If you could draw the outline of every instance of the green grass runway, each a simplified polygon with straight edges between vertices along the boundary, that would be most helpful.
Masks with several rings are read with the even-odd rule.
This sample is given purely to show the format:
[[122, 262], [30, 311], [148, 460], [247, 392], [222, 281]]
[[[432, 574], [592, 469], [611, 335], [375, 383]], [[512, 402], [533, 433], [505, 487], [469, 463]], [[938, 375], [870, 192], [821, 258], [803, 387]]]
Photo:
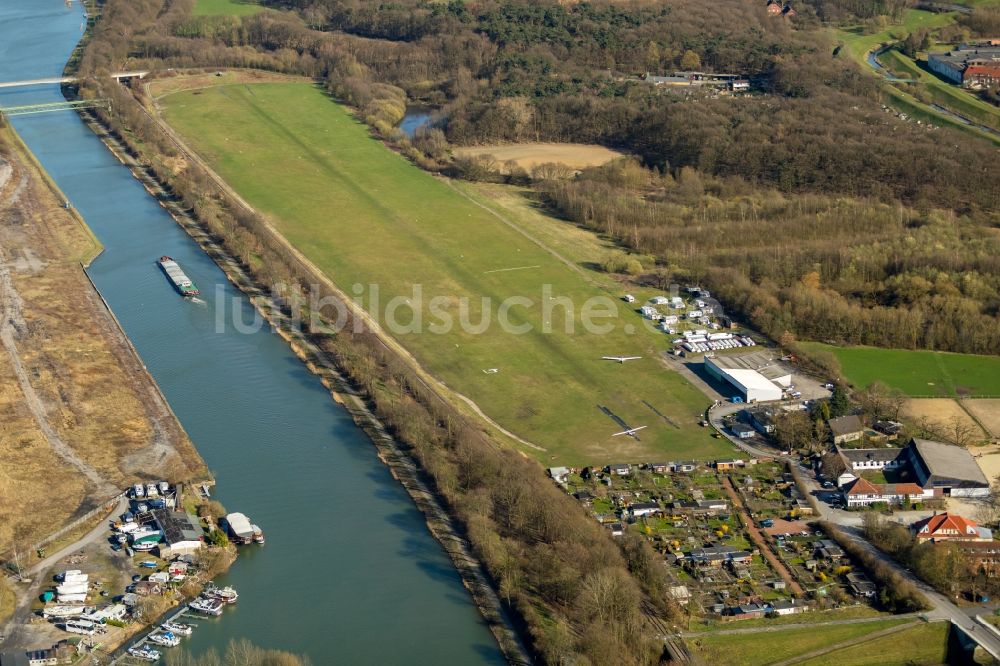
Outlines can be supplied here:
[[[696, 422], [708, 401], [701, 392], [652, 357], [669, 346], [668, 336], [643, 329], [638, 316], [615, 295], [595, 286], [543, 249], [461, 195], [445, 181], [422, 171], [372, 138], [366, 128], [315, 86], [300, 83], [272, 83], [257, 85], [231, 85], [164, 96], [165, 117], [206, 160], [252, 205], [269, 217], [282, 234], [349, 294], [353, 285], [378, 284], [383, 307], [393, 297], [413, 298], [415, 284], [423, 288], [425, 332], [395, 334], [437, 378], [474, 400], [488, 415], [516, 434], [545, 448], [545, 452], [525, 449], [547, 464], [588, 464], [666, 458], [711, 458], [732, 453], [729, 443], [710, 437]], [[480, 297], [489, 297], [494, 318], [500, 303], [510, 296], [528, 297], [534, 305], [510, 308], [512, 324], [530, 324], [533, 331], [520, 335], [503, 332], [495, 324], [479, 335], [455, 328], [444, 335], [425, 331], [440, 319], [430, 316], [426, 302], [433, 297], [445, 297], [445, 310], [457, 320], [459, 298], [470, 298], [469, 321], [481, 321]], [[617, 303], [618, 317], [607, 320], [614, 330], [604, 334], [583, 332], [579, 317], [585, 301], [598, 295]], [[551, 285], [552, 296], [569, 298], [574, 307], [575, 334], [565, 334], [560, 306], [543, 317], [543, 285]], [[603, 404], [631, 426], [648, 425], [638, 440], [610, 435], [622, 428], [598, 407]], [[646, 358], [625, 365], [599, 360], [603, 355], [638, 355]], [[401, 302], [397, 320], [409, 322], [410, 306]], [[644, 400], [668, 417], [672, 425], [644, 404]], [[552, 333], [541, 332], [546, 318]]]

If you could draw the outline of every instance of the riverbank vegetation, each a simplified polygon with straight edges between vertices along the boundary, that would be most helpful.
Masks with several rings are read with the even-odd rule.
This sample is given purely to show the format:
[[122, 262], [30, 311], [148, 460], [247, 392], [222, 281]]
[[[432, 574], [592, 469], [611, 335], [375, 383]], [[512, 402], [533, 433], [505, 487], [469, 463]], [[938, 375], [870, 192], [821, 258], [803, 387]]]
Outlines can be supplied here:
[[311, 666], [311, 661], [307, 658], [289, 652], [260, 648], [244, 638], [243, 640], [231, 641], [222, 655], [213, 650], [201, 656], [195, 656], [183, 650], [170, 652], [168, 663], [173, 666]]

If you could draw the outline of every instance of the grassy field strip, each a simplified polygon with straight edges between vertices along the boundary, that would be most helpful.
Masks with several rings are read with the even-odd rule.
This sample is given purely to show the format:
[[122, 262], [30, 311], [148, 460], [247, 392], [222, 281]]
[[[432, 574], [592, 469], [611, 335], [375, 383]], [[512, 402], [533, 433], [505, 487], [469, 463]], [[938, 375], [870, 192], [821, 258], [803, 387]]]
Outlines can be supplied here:
[[795, 629], [780, 627], [755, 633], [706, 635], [687, 641], [691, 651], [706, 664], [726, 664], [730, 666], [764, 666], [818, 650], [830, 645], [841, 643], [877, 633], [886, 629], [913, 623], [908, 619], [887, 619], [870, 622], [838, 625], [833, 626], [813, 625]]
[[796, 662], [800, 666], [826, 666], [833, 663], [839, 666], [868, 666], [875, 664], [882, 666], [913, 666], [918, 665], [935, 666], [939, 664], [951, 663], [948, 659], [948, 636], [951, 626], [946, 622], [931, 622], [907, 626], [893, 634], [880, 636], [877, 647], [869, 645], [867, 640], [859, 644], [839, 649], [806, 661]]
[[267, 9], [258, 2], [250, 0], [196, 0], [194, 11], [194, 16], [246, 16], [258, 13]]
[[[530, 332], [511, 335], [494, 326], [481, 333], [455, 328], [443, 334], [397, 332], [393, 334], [431, 372], [513, 432], [550, 450], [543, 459], [580, 464], [669, 456], [707, 458], [731, 452], [728, 445], [712, 438], [696, 423], [705, 406], [705, 396], [675, 373], [665, 372], [653, 359], [668, 345], [664, 335], [645, 332], [628, 307], [610, 319], [612, 330], [602, 333], [581, 330], [581, 307], [590, 298], [609, 295], [582, 276], [578, 268], [486, 205], [463, 197], [440, 179], [423, 172], [370, 137], [366, 128], [312, 85], [276, 83], [265, 86], [225, 86], [194, 92], [178, 92], [163, 100], [167, 120], [204, 159], [306, 257], [346, 291], [353, 285], [378, 285], [383, 305], [394, 298], [399, 321], [427, 315], [405, 298], [415, 298], [418, 285], [426, 299], [441, 295], [445, 312], [457, 321], [462, 305], [473, 324], [510, 296], [528, 297], [533, 304], [510, 308], [511, 323], [530, 325]], [[629, 425], [650, 425], [639, 441], [610, 437], [620, 426], [600, 410], [604, 405]], [[643, 361], [626, 366], [600, 361], [600, 356], [624, 353], [645, 356]], [[658, 422], [647, 402], [682, 426], [678, 430]], [[569, 323], [576, 328], [571, 335], [562, 329]], [[538, 265], [528, 271], [507, 269]], [[567, 314], [563, 298], [573, 307]]]
[[820, 657], [825, 657], [831, 653], [841, 649], [845, 649], [867, 644], [874, 640], [879, 640], [918, 625], [917, 621], [912, 623], [899, 625], [886, 628], [868, 635], [850, 639], [828, 646], [814, 650], [804, 655], [800, 655], [774, 663], [770, 666], [790, 666]]
[[882, 349], [870, 347], [837, 347], [820, 343], [808, 342], [802, 343], [805, 349], [832, 352], [840, 362], [845, 378], [856, 387], [862, 388], [879, 381], [912, 397], [1000, 397], [1000, 357], [919, 350]]

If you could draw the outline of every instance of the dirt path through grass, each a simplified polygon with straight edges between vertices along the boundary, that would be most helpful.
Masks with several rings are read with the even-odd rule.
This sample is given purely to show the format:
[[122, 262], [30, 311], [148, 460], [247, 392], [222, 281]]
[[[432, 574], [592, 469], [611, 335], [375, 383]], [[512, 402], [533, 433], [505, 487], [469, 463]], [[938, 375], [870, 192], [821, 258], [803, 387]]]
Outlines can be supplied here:
[[891, 627], [856, 638], [831, 645], [825, 647], [802, 655], [798, 655], [792, 658], [773, 663], [771, 666], [790, 666], [793, 664], [801, 663], [826, 654], [860, 644], [869, 642], [916, 626], [919, 622], [913, 622]]

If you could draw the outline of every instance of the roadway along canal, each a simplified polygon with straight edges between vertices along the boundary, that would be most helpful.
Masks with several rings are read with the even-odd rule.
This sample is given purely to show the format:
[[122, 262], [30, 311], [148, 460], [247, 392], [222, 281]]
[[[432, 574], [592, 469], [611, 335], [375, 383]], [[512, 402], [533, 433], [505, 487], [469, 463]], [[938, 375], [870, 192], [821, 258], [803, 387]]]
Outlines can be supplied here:
[[[316, 663], [423, 663], [446, 664], [503, 663], [500, 653], [447, 556], [428, 533], [422, 516], [376, 456], [373, 446], [279, 337], [266, 328], [250, 333], [238, 332], [231, 322], [234, 315], [251, 323], [256, 313], [211, 261], [71, 111], [13, 118], [13, 125], [107, 248], [89, 271], [219, 482], [218, 498], [232, 510], [244, 511], [267, 532], [267, 546], [244, 548], [238, 562], [220, 583], [238, 587], [241, 601], [217, 620], [203, 621], [187, 647], [197, 652], [224, 648], [229, 640], [246, 636], [259, 645], [305, 653]], [[60, 0], [5, 0], [0, 5], [0, 81], [58, 76], [82, 31], [81, 6]], [[173, 256], [202, 289], [202, 304], [182, 300], [153, 263], [163, 254]], [[57, 85], [2, 91], [0, 107], [62, 100]], [[227, 323], [220, 332], [216, 323], [222, 312]]]

